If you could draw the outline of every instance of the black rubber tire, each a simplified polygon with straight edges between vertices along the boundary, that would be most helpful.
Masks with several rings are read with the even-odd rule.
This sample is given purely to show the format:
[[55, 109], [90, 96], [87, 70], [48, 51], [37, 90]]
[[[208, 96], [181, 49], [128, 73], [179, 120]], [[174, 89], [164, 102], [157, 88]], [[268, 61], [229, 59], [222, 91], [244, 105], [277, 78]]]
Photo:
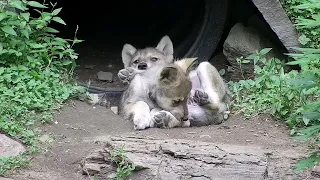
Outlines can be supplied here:
[[[227, 17], [228, 8], [228, 4], [229, 4], [228, 0], [206, 0], [205, 14], [200, 29], [197, 33], [196, 39], [194, 41], [191, 47], [183, 57], [198, 57], [198, 61], [201, 62], [205, 61], [209, 61], [216, 49], [222, 36]], [[192, 38], [188, 38], [185, 40], [193, 41]], [[183, 46], [183, 43], [180, 45]], [[188, 42], [183, 42], [186, 43]]]

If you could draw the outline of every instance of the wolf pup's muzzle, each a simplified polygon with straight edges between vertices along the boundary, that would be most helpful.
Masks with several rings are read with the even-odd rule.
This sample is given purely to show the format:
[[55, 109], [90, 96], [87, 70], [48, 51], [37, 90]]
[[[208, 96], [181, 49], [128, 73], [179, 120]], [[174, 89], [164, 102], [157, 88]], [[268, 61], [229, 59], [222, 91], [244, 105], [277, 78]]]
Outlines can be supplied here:
[[138, 65], [138, 69], [141, 70], [146, 70], [147, 68], [147, 64], [145, 63], [141, 63]]

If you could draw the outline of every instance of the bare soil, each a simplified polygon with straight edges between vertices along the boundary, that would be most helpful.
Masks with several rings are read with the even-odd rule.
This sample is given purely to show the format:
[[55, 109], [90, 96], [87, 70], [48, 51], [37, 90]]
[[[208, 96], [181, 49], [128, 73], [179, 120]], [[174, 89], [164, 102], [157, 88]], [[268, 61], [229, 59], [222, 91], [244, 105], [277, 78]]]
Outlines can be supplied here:
[[[271, 118], [267, 116], [258, 117], [250, 120], [245, 120], [239, 116], [232, 116], [226, 121], [220, 125], [215, 125], [203, 127], [180, 128], [170, 129], [159, 129], [153, 128], [140, 131], [135, 131], [131, 122], [123, 120], [109, 109], [101, 106], [92, 106], [84, 102], [78, 101], [74, 101], [65, 106], [60, 113], [56, 113], [55, 123], [41, 127], [44, 132], [44, 140], [54, 139], [50, 147], [45, 149], [34, 157], [30, 166], [27, 168], [17, 170], [11, 173], [10, 177], [16, 180], [48, 180], [93, 179], [90, 177], [83, 175], [80, 166], [82, 159], [95, 150], [101, 148], [108, 137], [134, 137], [142, 139], [147, 139], [154, 138], [160, 140], [172, 140], [178, 142], [187, 140], [196, 144], [207, 143], [221, 144], [232, 147], [246, 147], [252, 151], [256, 148], [265, 150], [275, 155], [279, 167], [284, 168], [281, 172], [284, 177], [279, 179], [305, 179], [295, 174], [289, 169], [294, 165], [296, 159], [305, 155], [307, 148], [306, 146], [294, 141], [288, 134], [288, 129], [280, 123], [276, 122]], [[132, 179], [146, 179], [139, 176], [133, 176]]]

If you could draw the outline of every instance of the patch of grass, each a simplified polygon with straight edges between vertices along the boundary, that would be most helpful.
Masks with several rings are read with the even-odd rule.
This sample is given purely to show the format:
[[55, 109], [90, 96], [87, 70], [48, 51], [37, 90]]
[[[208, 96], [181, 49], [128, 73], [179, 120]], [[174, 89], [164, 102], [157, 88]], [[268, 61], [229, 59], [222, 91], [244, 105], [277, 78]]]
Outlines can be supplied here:
[[115, 164], [117, 168], [116, 172], [108, 176], [108, 178], [120, 180], [124, 180], [126, 177], [130, 176], [135, 169], [135, 166], [130, 162], [129, 161], [125, 155], [125, 152], [123, 148], [118, 149], [120, 150], [115, 150], [111, 152], [110, 153], [110, 160]]
[[[63, 8], [55, 8], [56, 4], [46, 3], [41, 4], [35, 1], [19, 0], [2, 0], [0, 6], [0, 110], [0, 132], [5, 133], [12, 137], [18, 138], [30, 149], [35, 149], [37, 142], [37, 137], [40, 131], [33, 126], [39, 122], [51, 122], [53, 111], [60, 108], [65, 101], [83, 91], [83, 88], [76, 86], [71, 77], [73, 73], [78, 55], [72, 48], [74, 44], [82, 42], [76, 38], [77, 28], [73, 40], [60, 38], [56, 35], [60, 32], [48, 26], [53, 22], [67, 25], [58, 15]], [[25, 164], [26, 162], [23, 156], [8, 158], [0, 158], [1, 166], [0, 176], [4, 174], [6, 170], [13, 168], [19, 167], [19, 164]], [[39, 13], [36, 17], [31, 17], [30, 13], [31, 9]], [[21, 12], [16, 13], [12, 11], [13, 8]]]
[[0, 158], [0, 176], [2, 176], [9, 170], [17, 168], [24, 167], [30, 163], [30, 160], [24, 155], [26, 154], [20, 154], [20, 155], [13, 157]]

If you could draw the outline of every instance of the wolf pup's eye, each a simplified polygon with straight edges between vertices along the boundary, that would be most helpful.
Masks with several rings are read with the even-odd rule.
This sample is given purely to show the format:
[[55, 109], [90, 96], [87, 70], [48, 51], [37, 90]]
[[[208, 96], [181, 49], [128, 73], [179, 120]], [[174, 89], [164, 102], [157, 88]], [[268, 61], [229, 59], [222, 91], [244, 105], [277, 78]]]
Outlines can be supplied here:
[[152, 57], [151, 60], [154, 61], [158, 61], [158, 58], [156, 57]]
[[182, 101], [180, 100], [173, 100], [172, 102], [173, 106], [175, 106], [179, 105]]
[[136, 60], [132, 63], [137, 64], [139, 63], [139, 60]]

